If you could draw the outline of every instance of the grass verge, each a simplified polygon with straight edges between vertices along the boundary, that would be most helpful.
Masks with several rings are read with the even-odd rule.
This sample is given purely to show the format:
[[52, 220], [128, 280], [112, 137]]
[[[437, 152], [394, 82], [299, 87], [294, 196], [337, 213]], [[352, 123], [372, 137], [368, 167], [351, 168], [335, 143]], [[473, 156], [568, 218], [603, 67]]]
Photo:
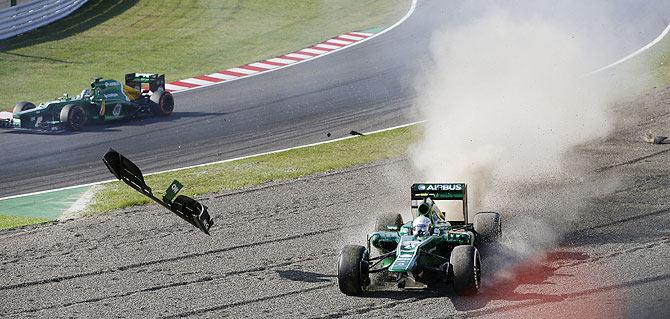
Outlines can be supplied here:
[[49, 221], [49, 219], [32, 217], [14, 216], [0, 215], [0, 229], [6, 229], [40, 223]]
[[237, 66], [294, 51], [334, 36], [351, 31], [390, 26], [408, 11], [410, 0], [331, 0], [309, 1], [287, 0], [212, 0], [190, 1], [168, 0], [159, 1], [141, 0], [90, 0], [71, 16], [60, 21], [16, 37], [0, 41], [0, 109], [11, 110], [17, 101], [29, 100], [37, 103], [52, 99], [65, 93], [76, 94], [88, 86], [90, 77], [101, 76], [122, 80], [123, 74], [130, 72], [149, 72], [166, 73], [168, 82]]
[[[182, 194], [193, 196], [237, 189], [269, 182], [293, 179], [313, 174], [346, 168], [379, 160], [397, 157], [406, 153], [409, 146], [420, 134], [420, 128], [412, 126], [325, 144], [254, 157], [236, 161], [148, 176], [144, 180], [155, 190], [165, 189], [176, 178], [185, 185]], [[150, 203], [149, 200], [121, 182], [114, 182], [103, 186], [96, 194], [86, 213], [88, 215], [138, 205]]]

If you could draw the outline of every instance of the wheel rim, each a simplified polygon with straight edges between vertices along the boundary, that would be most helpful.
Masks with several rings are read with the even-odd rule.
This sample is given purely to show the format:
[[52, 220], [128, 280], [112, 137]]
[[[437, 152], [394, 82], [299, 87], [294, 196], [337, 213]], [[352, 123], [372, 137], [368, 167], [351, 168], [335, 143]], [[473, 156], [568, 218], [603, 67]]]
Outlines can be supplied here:
[[70, 124], [73, 129], [80, 129], [83, 122], [84, 117], [83, 113], [80, 108], [75, 108], [72, 110], [72, 114], [70, 120]]
[[359, 263], [359, 282], [361, 286], [361, 291], [366, 291], [367, 287], [365, 277], [366, 279], [369, 275], [369, 264], [367, 260], [369, 257], [364, 253]]
[[479, 289], [481, 284], [481, 269], [479, 255], [478, 251], [475, 255], [474, 262], [474, 280], [475, 286], [478, 290]]

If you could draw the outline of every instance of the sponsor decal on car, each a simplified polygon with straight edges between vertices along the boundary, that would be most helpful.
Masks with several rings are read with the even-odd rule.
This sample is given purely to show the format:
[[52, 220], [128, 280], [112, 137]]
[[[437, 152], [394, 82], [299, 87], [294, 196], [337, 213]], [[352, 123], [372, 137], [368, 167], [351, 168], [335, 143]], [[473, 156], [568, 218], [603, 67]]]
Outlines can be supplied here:
[[423, 190], [430, 191], [440, 190], [445, 191], [458, 191], [463, 190], [462, 184], [420, 184], [416, 187], [420, 191], [425, 191]]
[[121, 112], [122, 106], [122, 104], [118, 103], [120, 104], [116, 104], [112, 112], [112, 115], [115, 116], [119, 116]]

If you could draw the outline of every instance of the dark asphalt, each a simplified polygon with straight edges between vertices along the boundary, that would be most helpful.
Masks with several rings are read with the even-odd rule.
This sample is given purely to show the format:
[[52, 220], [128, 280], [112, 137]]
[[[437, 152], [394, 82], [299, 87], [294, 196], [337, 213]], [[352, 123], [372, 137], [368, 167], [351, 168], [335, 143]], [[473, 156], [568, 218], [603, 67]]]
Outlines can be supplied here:
[[[668, 128], [670, 119], [665, 102], [670, 98], [670, 88], [637, 99], [618, 108], [621, 120], [612, 138], [578, 147], [572, 157], [584, 169], [579, 184], [592, 187], [616, 178], [612, 192], [594, 193], [576, 212], [566, 209], [572, 205], [543, 205], [535, 209], [520, 208], [529, 200], [515, 193], [508, 206], [499, 207], [504, 216], [502, 247], [483, 261], [485, 288], [477, 297], [457, 297], [447, 285], [427, 291], [399, 291], [392, 287], [376, 288], [361, 297], [347, 297], [339, 292], [336, 282], [336, 257], [343, 244], [364, 243], [375, 214], [394, 211], [409, 215], [409, 185], [415, 180], [410, 161], [402, 158], [375, 163], [366, 166], [201, 198], [217, 221], [208, 237], [156, 205], [131, 209], [64, 222], [0, 231], [0, 316], [4, 318], [99, 318], [192, 317], [215, 318], [462, 318], [477, 317], [512, 318], [668, 318], [670, 311], [667, 301], [670, 294], [670, 232], [669, 182], [670, 146], [641, 143], [640, 132]], [[571, 184], [555, 185], [527, 185], [532, 191], [526, 197], [555, 196], [554, 186], [567, 195], [581, 188]], [[569, 203], [569, 196], [562, 196], [558, 202]], [[537, 239], [556, 238], [551, 243]]]
[[[147, 172], [156, 171], [247, 155], [345, 136], [350, 130], [365, 131], [403, 124], [417, 119], [411, 108], [415, 94], [414, 87], [418, 75], [431, 67], [430, 40], [432, 32], [471, 21], [494, 6], [496, 2], [480, 1], [456, 2], [452, 1], [422, 0], [413, 16], [397, 28], [379, 37], [345, 50], [319, 59], [267, 74], [198, 90], [176, 94], [176, 111], [169, 119], [146, 119], [109, 126], [88, 127], [84, 132], [59, 135], [19, 134], [13, 132], [0, 132], [0, 197], [110, 179], [110, 175], [101, 163], [100, 157], [108, 148], [112, 147], [134, 160]], [[617, 18], [616, 28], [602, 29], [606, 27], [596, 19], [585, 19], [564, 8], [581, 2], [546, 2], [535, 2], [522, 10], [519, 4], [506, 4], [506, 8], [518, 14], [536, 14], [557, 19], [571, 28], [589, 30], [588, 37], [598, 43], [615, 43], [614, 47], [596, 53], [598, 66], [608, 63], [652, 40], [662, 29], [668, 4], [661, 1], [638, 3], [627, 1], [600, 1], [587, 7], [602, 5], [604, 9], [583, 8], [580, 12], [591, 15], [611, 15]]]

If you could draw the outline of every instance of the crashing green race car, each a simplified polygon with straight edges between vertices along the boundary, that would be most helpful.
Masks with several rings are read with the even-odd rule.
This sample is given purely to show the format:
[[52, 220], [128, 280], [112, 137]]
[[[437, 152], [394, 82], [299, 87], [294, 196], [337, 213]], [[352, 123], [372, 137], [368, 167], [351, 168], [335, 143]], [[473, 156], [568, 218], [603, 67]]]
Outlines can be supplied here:
[[115, 80], [98, 78], [92, 80], [90, 89], [85, 89], [73, 99], [66, 95], [56, 100], [43, 103], [37, 106], [29, 102], [23, 102], [17, 103], [13, 110], [13, 115], [9, 118], [0, 119], [0, 128], [46, 132], [55, 132], [65, 130], [79, 131], [89, 122], [96, 122], [103, 123], [142, 116], [149, 115], [169, 116], [172, 112], [174, 107], [174, 100], [171, 93], [165, 91], [165, 77], [161, 74], [152, 74], [133, 73], [125, 75], [125, 85]]
[[[431, 285], [445, 280], [452, 284], [457, 295], [470, 295], [478, 293], [481, 285], [481, 272], [480, 249], [498, 240], [501, 234], [501, 222], [499, 213], [491, 212], [476, 213], [473, 223], [469, 223], [467, 207], [467, 184], [441, 184], [422, 183], [412, 185], [411, 192], [413, 221], [404, 223], [400, 214], [390, 214], [377, 219], [374, 232], [368, 235], [367, 247], [356, 245], [345, 245], [338, 258], [338, 284], [341, 291], [348, 295], [361, 295], [371, 283], [370, 274], [377, 274], [382, 280], [397, 282], [399, 288], [425, 288]], [[445, 212], [462, 210], [462, 216], [453, 216]], [[454, 209], [444, 211], [437, 207], [438, 203]], [[378, 256], [370, 257], [371, 246], [378, 252]]]

